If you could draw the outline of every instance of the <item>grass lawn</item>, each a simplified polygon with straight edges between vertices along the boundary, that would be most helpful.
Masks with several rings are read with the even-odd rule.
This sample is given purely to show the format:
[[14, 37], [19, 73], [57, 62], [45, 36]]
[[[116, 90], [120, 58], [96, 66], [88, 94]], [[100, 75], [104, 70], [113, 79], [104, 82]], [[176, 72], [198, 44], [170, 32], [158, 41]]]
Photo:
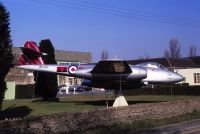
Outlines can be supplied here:
[[[6, 118], [19, 117], [26, 117], [32, 115], [39, 115], [55, 113], [62, 112], [75, 112], [89, 110], [106, 107], [105, 95], [76, 95], [74, 96], [68, 96], [60, 98], [60, 102], [52, 102], [42, 101], [39, 99], [25, 99], [9, 100], [5, 100], [3, 103], [3, 108], [1, 113], [2, 114], [8, 117]], [[141, 95], [143, 96], [127, 96], [126, 98], [130, 106], [131, 105], [139, 103], [151, 103], [167, 101], [172, 101], [176, 100], [187, 99], [197, 97], [195, 96], [145, 96]], [[111, 107], [114, 101], [114, 97], [110, 94], [108, 97], [108, 103]]]
[[[0, 113], [0, 120], [2, 120], [6, 118], [17, 118], [21, 117], [21, 118], [33, 115], [41, 115], [54, 113], [65, 112], [76, 112], [88, 110], [93, 110], [99, 108], [105, 108], [106, 106], [105, 96], [103, 95], [77, 95], [73, 96], [68, 96], [60, 98], [60, 102], [50, 102], [42, 101], [39, 99], [25, 99], [9, 100], [5, 100], [3, 103], [3, 108], [1, 112]], [[94, 128], [90, 128], [86, 130], [83, 130], [87, 133], [95, 133], [99, 134], [104, 133], [131, 133], [138, 130], [155, 127], [165, 125], [181, 122], [194, 119], [200, 119], [200, 112], [195, 110], [191, 113], [190, 113], [171, 118], [167, 118], [158, 120], [151, 120], [145, 119], [147, 120], [136, 121], [128, 124], [120, 123], [122, 122], [117, 122], [114, 124], [110, 126], [98, 126]], [[127, 96], [126, 98], [130, 106], [139, 103], [154, 103], [168, 101], [182, 100], [185, 99], [197, 98], [199, 96], [149, 96], [143, 95], [139, 96]], [[114, 97], [111, 95], [107, 97], [109, 106], [113, 106], [112, 105], [114, 101]], [[77, 134], [80, 132], [78, 130]], [[82, 133], [81, 130], [80, 133]]]

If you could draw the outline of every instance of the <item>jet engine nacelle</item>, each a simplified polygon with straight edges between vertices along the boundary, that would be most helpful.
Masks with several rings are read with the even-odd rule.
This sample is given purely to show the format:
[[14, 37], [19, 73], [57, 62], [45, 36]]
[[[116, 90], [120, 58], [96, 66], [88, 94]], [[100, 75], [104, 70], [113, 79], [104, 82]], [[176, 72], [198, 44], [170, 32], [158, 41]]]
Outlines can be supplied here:
[[100, 73], [91, 72], [91, 68], [84, 69], [80, 69], [75, 72], [75, 74], [78, 78], [79, 77], [90, 80], [97, 81], [107, 81], [111, 80], [118, 81], [122, 80], [123, 81], [131, 81], [129, 82], [141, 80], [146, 78], [147, 76], [147, 70], [143, 67], [139, 67], [133, 66], [135, 67], [131, 67], [131, 72], [127, 73], [119, 73], [121, 72], [115, 73], [104, 73], [100, 74]]
[[131, 66], [132, 73], [128, 75], [129, 76], [125, 79], [132, 81], [133, 80], [138, 80], [145, 79], [147, 76], [147, 69], [143, 67], [139, 67], [136, 66], [132, 67]]

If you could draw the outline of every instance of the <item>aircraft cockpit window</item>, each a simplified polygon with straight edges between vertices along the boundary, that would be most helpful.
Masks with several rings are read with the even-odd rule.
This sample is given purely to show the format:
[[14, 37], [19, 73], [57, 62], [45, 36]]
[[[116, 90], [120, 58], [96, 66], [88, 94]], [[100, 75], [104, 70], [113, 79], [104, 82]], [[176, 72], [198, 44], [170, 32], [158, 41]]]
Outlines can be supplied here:
[[165, 67], [160, 64], [153, 62], [149, 62], [147, 63], [142, 63], [135, 66], [139, 66], [152, 68], [159, 68], [167, 70]]
[[159, 68], [159, 65], [157, 64], [148, 63], [147, 66], [148, 67], [155, 68]]
[[160, 64], [159, 63], [159, 68], [167, 70], [165, 67]]

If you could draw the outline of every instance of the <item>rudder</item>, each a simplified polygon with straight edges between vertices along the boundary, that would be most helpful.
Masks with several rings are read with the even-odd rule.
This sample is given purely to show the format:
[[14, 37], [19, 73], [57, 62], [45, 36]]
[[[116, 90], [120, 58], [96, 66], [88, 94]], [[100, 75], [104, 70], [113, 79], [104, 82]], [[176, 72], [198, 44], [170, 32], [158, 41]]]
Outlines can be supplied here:
[[17, 64], [22, 65], [43, 65], [44, 63], [44, 62], [41, 56], [43, 55], [40, 51], [36, 43], [32, 41], [27, 41], [26, 43], [25, 41], [24, 47], [21, 47], [22, 53], [20, 56], [19, 63]]

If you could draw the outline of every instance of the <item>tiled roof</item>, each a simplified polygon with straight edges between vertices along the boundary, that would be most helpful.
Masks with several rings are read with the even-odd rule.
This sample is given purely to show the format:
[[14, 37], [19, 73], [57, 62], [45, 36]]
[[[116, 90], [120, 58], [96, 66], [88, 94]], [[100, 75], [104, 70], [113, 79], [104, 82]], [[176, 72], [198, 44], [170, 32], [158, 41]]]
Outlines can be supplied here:
[[149, 59], [133, 60], [128, 60], [127, 62], [130, 64], [134, 65], [146, 62], [156, 62], [166, 67], [171, 68], [171, 67], [174, 68], [200, 68], [200, 64], [195, 63], [194, 61], [189, 58], [175, 59], [159, 58], [152, 58], [154, 59]]
[[70, 51], [56, 50], [55, 53], [55, 57], [57, 61], [72, 61], [81, 62], [90, 63], [91, 61], [91, 57], [92, 57], [91, 53], [87, 52], [82, 52]]
[[[56, 61], [68, 61], [79, 62], [90, 63], [92, 59], [92, 54], [89, 52], [85, 52], [69, 51], [59, 50], [55, 50], [55, 57]], [[12, 52], [15, 58], [14, 61], [15, 64], [17, 62], [21, 53], [22, 53], [20, 48], [18, 47], [13, 47]]]

